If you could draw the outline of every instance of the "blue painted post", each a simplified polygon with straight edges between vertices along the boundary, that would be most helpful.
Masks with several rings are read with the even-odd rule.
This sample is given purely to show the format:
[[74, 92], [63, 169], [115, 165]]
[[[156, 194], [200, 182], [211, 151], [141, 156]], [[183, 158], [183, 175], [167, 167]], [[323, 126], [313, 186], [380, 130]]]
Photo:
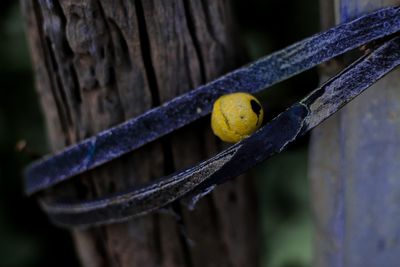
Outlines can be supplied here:
[[[314, 131], [311, 138], [310, 159], [310, 175], [312, 191], [312, 200], [315, 220], [314, 267], [366, 267], [371, 266], [400, 267], [400, 69], [393, 72], [347, 106], [338, 114], [328, 120]], [[342, 22], [383, 6], [399, 4], [397, 0], [339, 0], [333, 1], [321, 0], [323, 27], [329, 26], [325, 17], [329, 18], [328, 12], [335, 10], [336, 23]], [[322, 79], [330, 74], [337, 64], [331, 64], [322, 75]]]

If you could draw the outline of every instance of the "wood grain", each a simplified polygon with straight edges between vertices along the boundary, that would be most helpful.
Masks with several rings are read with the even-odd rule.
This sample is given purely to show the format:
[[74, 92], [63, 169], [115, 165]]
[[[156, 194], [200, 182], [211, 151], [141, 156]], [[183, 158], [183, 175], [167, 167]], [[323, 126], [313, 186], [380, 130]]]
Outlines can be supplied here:
[[[230, 2], [222, 0], [130, 0], [21, 0], [27, 24], [27, 32], [36, 77], [37, 89], [46, 121], [50, 144], [54, 152], [141, 113], [226, 72], [242, 63], [236, 40]], [[174, 206], [179, 219], [171, 215], [157, 214], [133, 221], [73, 233], [77, 250], [83, 266], [257, 266], [257, 230], [251, 184], [250, 180], [242, 178], [221, 188], [200, 202], [194, 211], [190, 212], [179, 205]], [[208, 121], [201, 121], [174, 134], [86, 174], [66, 185], [60, 185], [48, 194], [72, 194], [85, 199], [139, 184], [195, 163], [215, 153], [219, 146], [209, 129]]]

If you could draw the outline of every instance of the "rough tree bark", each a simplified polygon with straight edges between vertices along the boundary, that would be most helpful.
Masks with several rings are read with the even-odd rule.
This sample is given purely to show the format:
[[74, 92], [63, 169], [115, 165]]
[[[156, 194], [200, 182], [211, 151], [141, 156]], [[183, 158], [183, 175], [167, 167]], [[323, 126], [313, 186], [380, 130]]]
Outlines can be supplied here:
[[[235, 38], [230, 2], [224, 0], [21, 0], [25, 17], [39, 96], [47, 124], [47, 130], [52, 151], [54, 152], [141, 113], [226, 72], [241, 63]], [[250, 181], [242, 178], [220, 188], [216, 192], [202, 200], [192, 213], [176, 204], [175, 209], [183, 219], [178, 222], [174, 216], [157, 214], [123, 223], [73, 232], [77, 250], [83, 266], [257, 266], [257, 256], [256, 246], [257, 230]], [[142, 183], [194, 163], [209, 156], [217, 151], [219, 144], [210, 133], [208, 121], [202, 121], [84, 175], [67, 184], [63, 184], [49, 193], [72, 194], [82, 198], [92, 197]]]
[[[313, 131], [311, 140], [310, 159], [311, 180], [316, 228], [314, 248], [315, 248], [315, 259], [314, 266], [323, 267], [354, 267], [383, 266], [392, 267], [399, 265], [400, 245], [400, 206], [399, 202], [400, 190], [400, 78], [400, 71], [396, 70], [380, 81], [334, 116]], [[321, 0], [321, 14], [323, 27], [326, 28], [384, 6], [400, 4], [399, 0], [333, 0], [327, 1]], [[337, 60], [329, 63], [322, 70], [322, 81], [338, 71], [343, 66], [343, 61]]]

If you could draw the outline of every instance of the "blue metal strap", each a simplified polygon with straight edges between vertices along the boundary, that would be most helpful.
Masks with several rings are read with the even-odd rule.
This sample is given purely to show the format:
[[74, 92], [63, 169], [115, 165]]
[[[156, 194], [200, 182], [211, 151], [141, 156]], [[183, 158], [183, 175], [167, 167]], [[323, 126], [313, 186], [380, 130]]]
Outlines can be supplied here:
[[400, 30], [400, 7], [389, 7], [374, 12], [321, 33], [315, 35], [236, 70], [208, 84], [191, 91], [124, 123], [109, 129], [66, 149], [58, 154], [44, 158], [28, 166], [25, 173], [25, 189], [27, 194], [32, 194], [50, 187], [58, 183], [108, 162], [161, 137], [198, 119], [210, 113], [214, 101], [220, 96], [227, 93], [240, 91], [256, 93], [276, 83], [286, 79], [346, 52], [377, 39], [396, 33]]
[[117, 193], [107, 197], [82, 202], [72, 201], [63, 201], [55, 199], [41, 199], [42, 207], [56, 224], [66, 227], [84, 227], [121, 221], [157, 210], [183, 197], [192, 197], [203, 192], [208, 192], [216, 185], [238, 176], [253, 166], [282, 151], [291, 143], [319, 124], [400, 64], [400, 37], [394, 37], [363, 56], [336, 76], [315, 90], [302, 100], [289, 108], [251, 136], [225, 150], [213, 157], [193, 167], [155, 181], [148, 185], [122, 193]]

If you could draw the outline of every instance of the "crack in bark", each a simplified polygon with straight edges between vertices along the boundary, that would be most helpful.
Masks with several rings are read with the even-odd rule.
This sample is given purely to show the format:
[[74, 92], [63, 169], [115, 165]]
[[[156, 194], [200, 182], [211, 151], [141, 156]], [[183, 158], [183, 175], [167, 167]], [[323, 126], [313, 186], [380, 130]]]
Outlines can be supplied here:
[[[207, 30], [207, 31], [214, 42], [218, 44], [219, 46], [224, 47], [224, 45], [220, 42], [218, 38], [218, 34], [216, 33], [212, 24], [212, 17], [213, 17], [210, 13], [209, 6], [210, 4], [206, 1], [208, 0], [201, 0], [200, 3], [204, 13], [205, 19], [205, 23]], [[212, 1], [214, 0], [210, 0]]]
[[[108, 94], [106, 99], [111, 101], [111, 104], [113, 107], [121, 107], [117, 110], [114, 108], [113, 111], [118, 111], [118, 121], [125, 121], [126, 117], [123, 110], [120, 96], [118, 88], [118, 83], [116, 77], [115, 63], [116, 59], [115, 51], [117, 50], [113, 41], [113, 32], [117, 34], [119, 43], [120, 43], [124, 54], [128, 50], [125, 39], [121, 35], [118, 31], [119, 27], [115, 24], [109, 25], [110, 20], [107, 17], [103, 8], [101, 1], [97, 2], [103, 20], [105, 25], [105, 29], [108, 34], [106, 38], [107, 42], [110, 47], [109, 52], [110, 50], [110, 59], [111, 63], [108, 69], [109, 75], [109, 79], [108, 84], [109, 82], [110, 87], [106, 86], [105, 89], [107, 90]], [[124, 63], [128, 63], [130, 65], [129, 57], [127, 52]], [[112, 103], [112, 99], [114, 99], [111, 95], [115, 95], [115, 99], [116, 99], [117, 103]]]
[[57, 111], [59, 118], [61, 129], [64, 134], [65, 140], [65, 144], [71, 144], [70, 136], [68, 130], [69, 126], [68, 125], [69, 121], [66, 112], [63, 107], [62, 101], [57, 93], [55, 89], [57, 83], [54, 79], [54, 75], [51, 75], [50, 71], [53, 71], [52, 65], [52, 61], [55, 61], [51, 57], [52, 53], [51, 50], [50, 41], [45, 37], [44, 28], [43, 30], [44, 21], [43, 14], [40, 7], [39, 0], [32, 1], [35, 17], [38, 25], [39, 37], [41, 41], [41, 47], [43, 50], [43, 55], [49, 55], [44, 58], [44, 63], [46, 67], [46, 71], [49, 78], [50, 86], [50, 90], [52, 93], [54, 100], [56, 104]]
[[120, 44], [119, 48], [121, 49], [121, 55], [114, 55], [116, 61], [122, 61], [120, 62], [115, 62], [118, 64], [122, 67], [127, 69], [131, 69], [132, 65], [132, 63], [130, 59], [130, 54], [127, 42], [117, 22], [111, 18], [107, 17], [106, 20], [109, 30], [111, 34], [111, 39], [113, 39], [115, 33], [115, 42], [114, 47], [116, 46], [115, 44]]
[[112, 266], [110, 257], [108, 251], [106, 247], [107, 242], [106, 241], [106, 232], [104, 228], [105, 227], [102, 227], [93, 229], [93, 235], [96, 239], [95, 244], [95, 248], [98, 254], [102, 259], [102, 266], [106, 267], [108, 266]]
[[136, 8], [137, 19], [139, 35], [143, 61], [147, 76], [152, 98], [152, 105], [153, 107], [161, 105], [160, 104], [159, 88], [158, 85], [156, 75], [152, 61], [151, 54], [150, 42], [147, 30], [145, 15], [144, 9], [141, 0], [134, 0]]
[[186, 233], [186, 228], [184, 219], [181, 205], [179, 201], [176, 202], [172, 204], [172, 206], [173, 211], [177, 214], [177, 223], [179, 238], [180, 244], [181, 242], [182, 252], [185, 264], [186, 267], [193, 267], [193, 260], [192, 258], [190, 245], [187, 234]]
[[[47, 66], [47, 71], [51, 70], [55, 75], [48, 74], [49, 79], [52, 84], [51, 87], [62, 126], [64, 132], [66, 133], [67, 139], [64, 144], [68, 145], [80, 140], [79, 130], [80, 126], [80, 114], [81, 110], [80, 106], [82, 99], [80, 92], [78, 79], [76, 71], [73, 65], [73, 53], [64, 34], [59, 34], [65, 32], [66, 24], [66, 18], [58, 1], [49, 1], [45, 3], [41, 0], [33, 1], [36, 16], [40, 16], [39, 25], [40, 37], [43, 41], [43, 47], [46, 52], [47, 58], [45, 61]], [[75, 110], [77, 114], [73, 116], [72, 110]]]
[[162, 243], [161, 239], [160, 220], [160, 215], [158, 214], [154, 214], [154, 215], [152, 218], [154, 232], [153, 239], [155, 246], [154, 245], [155, 250], [155, 254], [154, 252], [156, 258], [155, 261], [157, 264], [161, 266], [164, 258], [163, 256]]
[[[68, 79], [71, 81], [71, 85], [72, 85], [70, 89], [71, 95], [74, 100], [73, 103], [75, 103], [76, 108], [76, 104], [80, 104], [82, 101], [81, 92], [80, 94], [79, 84], [76, 71], [72, 64], [73, 52], [66, 39], [64, 34], [60, 44], [60, 45], [62, 49], [61, 50], [68, 61], [68, 66], [67, 70], [69, 71], [71, 75], [71, 79]], [[57, 15], [61, 22], [60, 29], [64, 32], [65, 32], [66, 24], [66, 18], [58, 1], [53, 1], [54, 8], [53, 10], [56, 15], [57, 13]], [[60, 79], [64, 78], [62, 74]], [[62, 87], [66, 88], [66, 86]]]
[[[210, 194], [211, 196], [208, 200], [209, 206], [210, 208], [209, 215], [216, 228], [216, 232], [219, 236], [218, 240], [222, 242], [225, 253], [223, 254], [229, 254], [229, 250], [227, 248], [226, 250], [225, 240], [223, 236], [224, 230], [222, 226], [221, 225], [220, 220], [218, 214], [218, 209], [215, 202], [216, 201], [214, 195]], [[234, 266], [234, 265], [231, 260], [231, 257], [227, 257], [227, 267]]]
[[194, 21], [192, 17], [190, 5], [189, 1], [185, 0], [183, 0], [183, 5], [186, 17], [187, 26], [188, 28], [189, 34], [192, 40], [193, 45], [196, 53], [199, 64], [201, 83], [204, 84], [207, 80], [204, 61], [201, 49], [201, 45], [196, 33], [196, 26]]
[[[141, 0], [135, 0], [135, 4], [137, 13], [137, 18], [143, 62], [145, 67], [152, 99], [152, 105], [153, 107], [161, 105], [160, 95], [159, 91], [160, 89], [157, 82], [157, 78], [154, 67], [152, 62], [150, 41], [147, 30], [145, 14]], [[167, 136], [161, 140], [161, 146], [164, 169], [164, 174], [172, 173], [176, 170], [175, 166], [171, 140]], [[154, 225], [154, 229], [156, 229], [156, 234], [154, 235], [158, 259], [161, 264], [163, 260], [162, 243], [160, 229], [160, 219], [158, 216], [153, 218]], [[183, 258], [186, 266], [188, 267], [192, 267], [192, 258], [189, 246], [186, 239], [182, 234], [182, 230], [178, 229], [179, 239], [182, 249]], [[182, 218], [182, 212], [178, 210], [177, 212], [179, 217]], [[181, 222], [181, 220], [177, 222], [178, 228]], [[180, 205], [178, 202], [174, 205]]]

